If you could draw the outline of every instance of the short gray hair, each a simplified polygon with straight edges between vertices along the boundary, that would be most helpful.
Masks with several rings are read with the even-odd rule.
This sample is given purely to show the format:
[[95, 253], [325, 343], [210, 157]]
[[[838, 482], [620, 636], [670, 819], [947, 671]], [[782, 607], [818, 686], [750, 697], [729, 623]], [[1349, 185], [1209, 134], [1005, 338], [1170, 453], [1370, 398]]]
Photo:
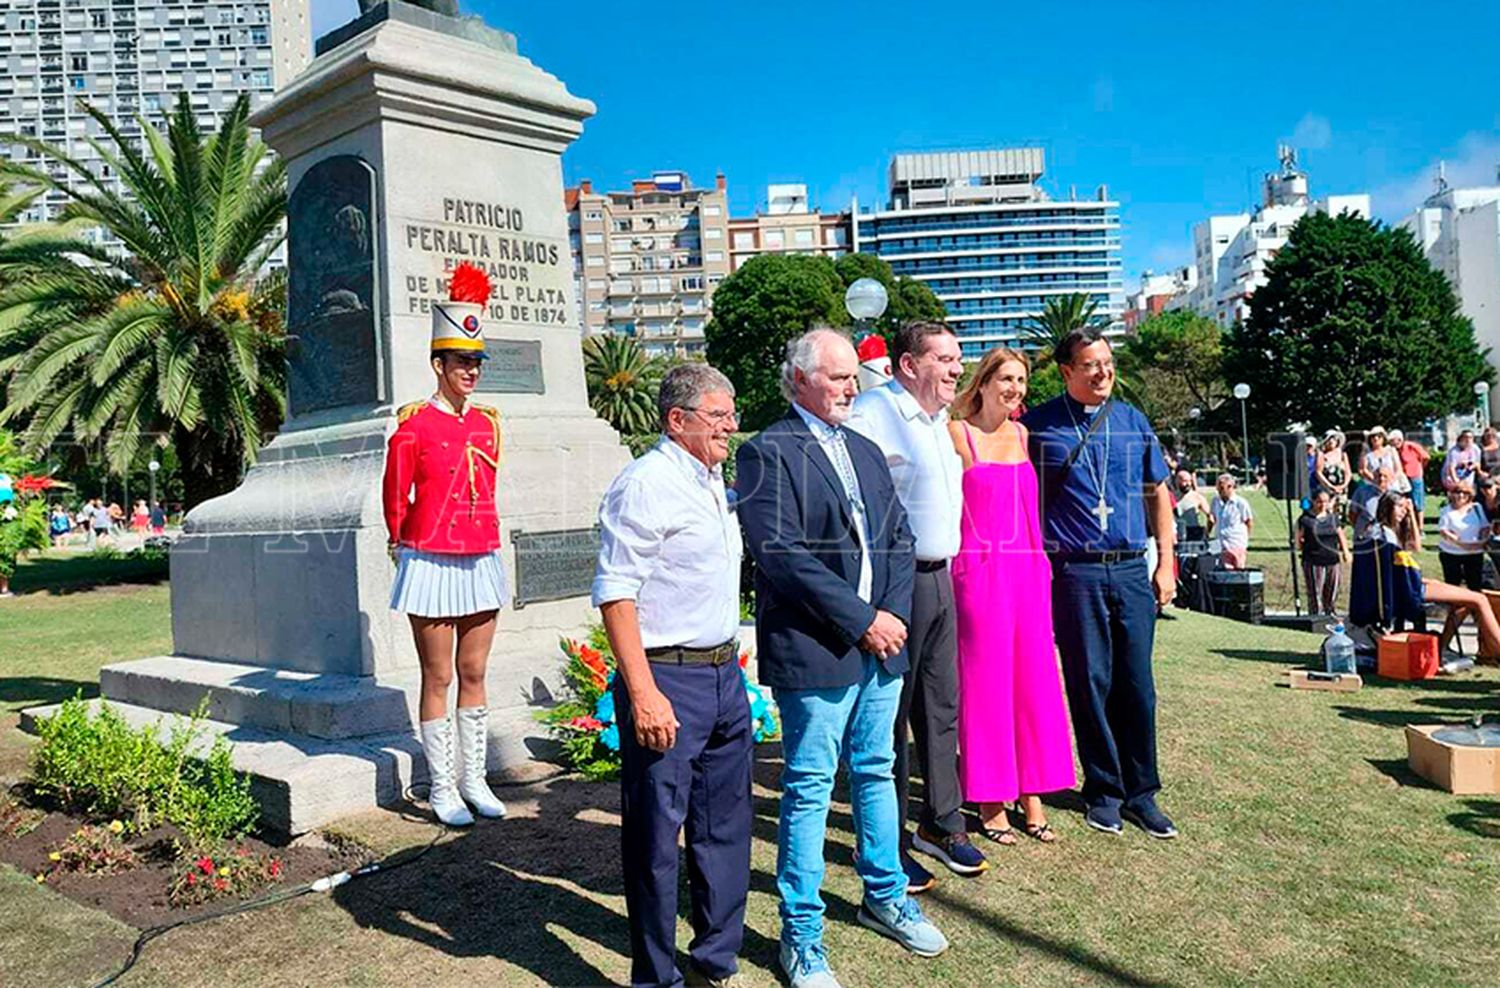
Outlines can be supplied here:
[[668, 371], [661, 382], [657, 399], [660, 427], [665, 430], [669, 412], [675, 408], [692, 409], [697, 408], [705, 394], [712, 392], [726, 392], [732, 399], [735, 395], [734, 386], [723, 373], [706, 363], [690, 362], [676, 365]]
[[849, 336], [841, 331], [822, 324], [816, 325], [787, 343], [783, 362], [780, 371], [780, 389], [784, 398], [790, 401], [795, 399], [794, 385], [796, 372], [801, 371], [806, 377], [817, 370], [820, 347], [824, 340], [831, 337], [850, 342]]
[[1216, 482], [1221, 484], [1226, 482], [1232, 484], [1236, 484], [1237, 482], [1235, 477], [1232, 473], [1224, 472], [1218, 475]]

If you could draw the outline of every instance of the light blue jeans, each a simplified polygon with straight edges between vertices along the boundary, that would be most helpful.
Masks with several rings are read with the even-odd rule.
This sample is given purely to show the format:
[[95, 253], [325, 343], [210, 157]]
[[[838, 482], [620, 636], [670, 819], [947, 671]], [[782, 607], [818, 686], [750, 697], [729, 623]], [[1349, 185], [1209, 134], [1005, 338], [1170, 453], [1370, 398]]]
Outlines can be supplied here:
[[866, 655], [861, 682], [847, 687], [817, 690], [775, 690], [775, 699], [782, 717], [784, 765], [780, 809], [777, 875], [783, 943], [799, 947], [821, 943], [825, 908], [820, 892], [824, 871], [826, 821], [840, 757], [848, 764], [857, 851], [857, 871], [864, 885], [866, 898], [875, 903], [891, 903], [905, 896], [906, 878], [900, 862], [900, 826], [893, 772], [893, 735], [903, 679], [887, 674], [877, 659]]

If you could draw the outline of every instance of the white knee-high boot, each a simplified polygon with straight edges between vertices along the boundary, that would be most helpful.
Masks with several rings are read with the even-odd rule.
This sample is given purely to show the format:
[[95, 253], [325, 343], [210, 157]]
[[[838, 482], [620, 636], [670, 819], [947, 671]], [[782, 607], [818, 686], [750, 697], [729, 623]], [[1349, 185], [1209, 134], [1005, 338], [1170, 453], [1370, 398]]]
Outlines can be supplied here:
[[495, 797], [487, 782], [487, 707], [457, 708], [457, 724], [460, 758], [461, 762], [458, 787], [459, 793], [478, 815], [490, 818], [500, 818], [507, 814], [503, 803]]
[[430, 783], [429, 803], [438, 819], [447, 826], [472, 826], [474, 818], [464, 804], [455, 785], [454, 744], [452, 722], [445, 716], [439, 719], [422, 722], [420, 726], [421, 740], [427, 763]]

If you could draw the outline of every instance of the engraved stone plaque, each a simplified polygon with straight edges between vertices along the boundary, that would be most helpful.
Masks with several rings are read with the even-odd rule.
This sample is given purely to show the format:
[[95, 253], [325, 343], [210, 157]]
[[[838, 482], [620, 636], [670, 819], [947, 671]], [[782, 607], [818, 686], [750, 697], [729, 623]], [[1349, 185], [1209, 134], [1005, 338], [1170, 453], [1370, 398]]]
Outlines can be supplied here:
[[512, 539], [516, 556], [516, 574], [515, 607], [519, 609], [529, 603], [585, 596], [590, 593], [598, 556], [600, 537], [598, 527], [538, 532], [513, 532]]
[[313, 166], [296, 185], [288, 200], [289, 256], [288, 329], [291, 339], [288, 367], [289, 404], [293, 415], [329, 408], [377, 402], [380, 394], [374, 254], [377, 234], [373, 204], [375, 173], [368, 163], [353, 155], [330, 157]]
[[486, 339], [484, 344], [487, 358], [476, 390], [481, 393], [501, 394], [514, 393], [545, 394], [540, 341], [526, 340]]

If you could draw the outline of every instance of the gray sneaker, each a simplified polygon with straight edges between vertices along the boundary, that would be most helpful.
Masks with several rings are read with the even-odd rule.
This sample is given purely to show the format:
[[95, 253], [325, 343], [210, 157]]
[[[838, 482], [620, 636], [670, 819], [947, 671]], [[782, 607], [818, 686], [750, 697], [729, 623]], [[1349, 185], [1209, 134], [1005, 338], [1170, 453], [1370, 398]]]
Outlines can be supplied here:
[[949, 943], [937, 927], [925, 918], [916, 902], [908, 895], [886, 904], [872, 903], [867, 897], [862, 903], [857, 916], [860, 923], [894, 940], [920, 957], [937, 957], [949, 948]]
[[826, 948], [820, 943], [798, 947], [782, 942], [780, 950], [780, 963], [788, 978], [791, 988], [842, 988], [828, 965]]

